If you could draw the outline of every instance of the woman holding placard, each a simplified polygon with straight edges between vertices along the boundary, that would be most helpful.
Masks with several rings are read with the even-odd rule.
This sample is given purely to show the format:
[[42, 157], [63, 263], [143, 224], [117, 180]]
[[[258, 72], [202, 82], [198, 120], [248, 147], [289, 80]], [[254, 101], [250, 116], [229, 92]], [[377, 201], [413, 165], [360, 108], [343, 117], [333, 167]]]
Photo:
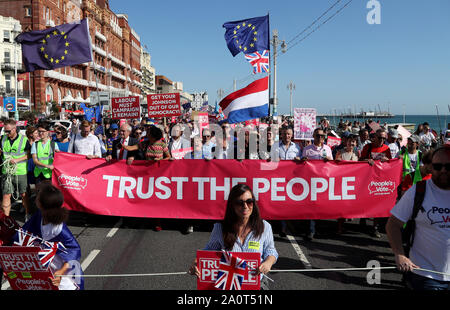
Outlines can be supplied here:
[[[278, 259], [278, 254], [275, 248], [273, 235], [271, 225], [267, 222], [261, 219], [259, 209], [257, 205], [255, 197], [250, 187], [244, 184], [238, 184], [231, 189], [228, 199], [224, 221], [215, 224], [209, 240], [204, 250], [215, 251], [219, 251], [224, 250], [232, 252], [259, 252], [261, 255], [261, 263], [257, 271], [260, 274], [267, 274]], [[189, 274], [200, 276], [196, 259], [189, 270]], [[262, 288], [266, 288], [267, 284], [264, 278], [261, 284]]]

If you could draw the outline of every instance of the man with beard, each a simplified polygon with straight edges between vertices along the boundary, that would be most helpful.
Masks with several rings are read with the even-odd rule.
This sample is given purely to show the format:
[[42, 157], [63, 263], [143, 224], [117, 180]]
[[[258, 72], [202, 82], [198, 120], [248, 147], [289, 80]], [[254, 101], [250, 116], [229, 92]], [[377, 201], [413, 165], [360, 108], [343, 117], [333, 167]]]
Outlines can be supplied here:
[[[432, 180], [421, 181], [410, 188], [392, 210], [386, 229], [390, 244], [395, 256], [395, 260], [399, 270], [406, 273], [404, 278], [407, 287], [416, 290], [450, 290], [450, 210], [448, 202], [450, 195], [450, 146], [444, 146], [434, 151], [432, 158]], [[414, 220], [415, 228], [412, 233], [413, 239], [409, 253], [403, 249], [402, 227], [410, 220]], [[418, 193], [422, 193], [422, 200], [417, 199]], [[416, 268], [430, 270], [434, 272], [420, 270]]]

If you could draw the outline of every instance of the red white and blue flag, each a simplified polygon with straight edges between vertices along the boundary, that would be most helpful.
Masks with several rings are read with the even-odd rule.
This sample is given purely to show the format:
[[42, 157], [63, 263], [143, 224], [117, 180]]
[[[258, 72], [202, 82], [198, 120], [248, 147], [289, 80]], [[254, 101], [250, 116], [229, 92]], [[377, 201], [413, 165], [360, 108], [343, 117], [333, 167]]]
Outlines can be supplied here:
[[217, 279], [215, 283], [215, 288], [223, 290], [241, 290], [243, 279], [244, 281], [244, 276], [248, 273], [247, 268], [247, 263], [242, 259], [238, 258], [234, 256], [229, 252], [223, 250], [222, 256], [219, 267]]
[[259, 73], [268, 73], [270, 64], [269, 61], [269, 50], [264, 50], [262, 51], [258, 51], [253, 53], [245, 54], [245, 58], [249, 61], [253, 68], [253, 72], [254, 74]]
[[41, 263], [44, 268], [46, 268], [50, 265], [54, 258], [58, 249], [58, 243], [56, 242], [47, 242], [46, 240], [45, 244], [45, 248], [41, 248], [41, 249], [38, 253], [40, 260]]
[[237, 123], [268, 116], [269, 99], [268, 80], [267, 75], [266, 77], [256, 80], [244, 88], [230, 94], [222, 100], [219, 104], [223, 111], [224, 116], [226, 117], [229, 124]]
[[34, 246], [33, 243], [38, 240], [36, 239], [38, 238], [33, 235], [28, 233], [24, 230], [21, 228], [19, 228], [17, 229], [18, 233], [18, 241], [16, 241], [15, 240], [14, 245], [19, 246], [29, 247], [30, 246]]

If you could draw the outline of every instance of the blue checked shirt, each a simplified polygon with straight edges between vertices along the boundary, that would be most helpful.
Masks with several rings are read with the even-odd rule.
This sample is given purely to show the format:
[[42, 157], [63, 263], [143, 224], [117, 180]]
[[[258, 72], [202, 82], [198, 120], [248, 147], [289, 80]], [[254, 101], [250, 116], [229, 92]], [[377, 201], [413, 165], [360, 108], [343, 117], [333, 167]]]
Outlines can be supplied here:
[[[242, 244], [240, 239], [238, 237], [231, 251], [232, 252], [252, 252], [254, 253], [259, 252], [261, 255], [261, 262], [265, 261], [269, 256], [273, 256], [278, 260], [278, 254], [275, 248], [273, 235], [271, 225], [267, 222], [263, 220], [264, 226], [264, 231], [259, 238], [255, 238], [252, 231], [248, 234], [243, 244]], [[220, 251], [225, 248], [224, 242], [222, 234], [222, 228], [221, 223], [216, 223], [211, 234], [210, 239], [206, 246], [203, 250], [212, 251]]]

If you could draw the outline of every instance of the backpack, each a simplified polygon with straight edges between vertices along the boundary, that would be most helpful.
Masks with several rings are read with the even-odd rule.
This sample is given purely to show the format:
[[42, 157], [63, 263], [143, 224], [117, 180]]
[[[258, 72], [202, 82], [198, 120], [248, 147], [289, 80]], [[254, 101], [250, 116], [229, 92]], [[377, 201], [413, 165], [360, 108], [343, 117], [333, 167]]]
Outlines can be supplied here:
[[409, 257], [409, 252], [413, 244], [416, 225], [415, 220], [418, 214], [419, 210], [424, 213], [425, 211], [422, 205], [424, 200], [426, 189], [426, 181], [419, 181], [416, 185], [416, 190], [414, 200], [413, 212], [411, 217], [405, 225], [402, 233], [402, 237], [405, 256]]

